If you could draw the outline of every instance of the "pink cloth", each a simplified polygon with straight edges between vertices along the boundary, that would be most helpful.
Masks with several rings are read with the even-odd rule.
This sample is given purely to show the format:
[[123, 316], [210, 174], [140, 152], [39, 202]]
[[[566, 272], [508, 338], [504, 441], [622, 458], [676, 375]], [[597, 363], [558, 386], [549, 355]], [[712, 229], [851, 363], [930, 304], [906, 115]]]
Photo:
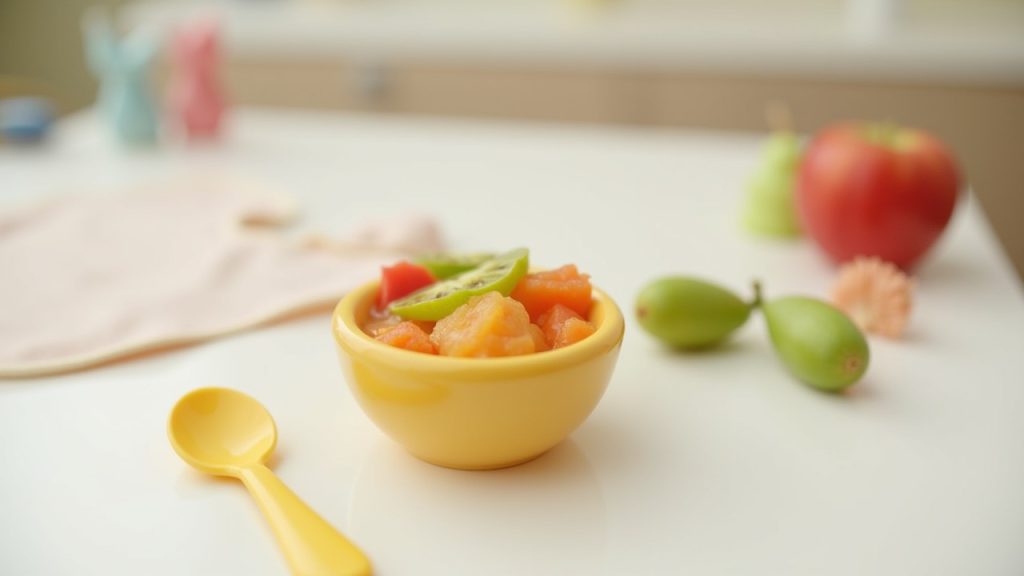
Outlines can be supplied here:
[[381, 223], [354, 232], [348, 239], [291, 241], [272, 228], [292, 218], [296, 209], [286, 197], [250, 183], [221, 177], [191, 181], [128, 193], [71, 197], [0, 215], [0, 377], [34, 376], [83, 368], [157, 348], [199, 341], [286, 317], [316, 307], [329, 307], [345, 292], [377, 276], [380, 266], [415, 251], [435, 251], [441, 247], [437, 228], [430, 219], [414, 218]]

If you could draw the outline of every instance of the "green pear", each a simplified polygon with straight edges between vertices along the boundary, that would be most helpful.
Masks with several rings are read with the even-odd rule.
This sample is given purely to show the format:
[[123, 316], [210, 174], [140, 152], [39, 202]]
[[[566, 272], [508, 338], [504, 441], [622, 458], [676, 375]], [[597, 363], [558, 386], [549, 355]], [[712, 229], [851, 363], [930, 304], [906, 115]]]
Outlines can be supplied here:
[[801, 232], [795, 202], [796, 179], [801, 155], [800, 143], [793, 133], [786, 131], [778, 131], [771, 136], [763, 148], [761, 161], [749, 182], [742, 221], [744, 228], [750, 233], [761, 236], [782, 237], [800, 236]]

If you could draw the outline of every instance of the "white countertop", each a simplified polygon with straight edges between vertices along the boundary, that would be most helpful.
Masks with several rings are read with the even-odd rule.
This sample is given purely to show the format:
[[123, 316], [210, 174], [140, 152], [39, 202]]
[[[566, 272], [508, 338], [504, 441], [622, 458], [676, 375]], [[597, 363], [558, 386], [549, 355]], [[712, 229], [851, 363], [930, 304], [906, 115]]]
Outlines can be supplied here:
[[[679, 1], [525, 0], [483, 2], [394, 0], [390, 1], [340, 1], [143, 0], [126, 6], [125, 19], [132, 25], [162, 29], [196, 16], [215, 15], [225, 23], [229, 56], [292, 58], [338, 57], [355, 63], [386, 64], [392, 61], [465, 64], [617, 69], [639, 72], [687, 71], [763, 75], [796, 75], [828, 79], [1024, 86], [1024, 9], [1012, 2], [973, 4], [970, 10], [956, 4], [931, 6], [932, 17], [914, 14], [893, 17], [890, 24], [864, 26], [841, 2], [732, 0], [727, 3]], [[883, 5], [879, 0], [860, 0], [852, 4]]]
[[[458, 472], [418, 462], [384, 437], [358, 409], [337, 367], [326, 315], [133, 362], [60, 377], [0, 383], [0, 573], [14, 576], [103, 575], [284, 575], [287, 569], [265, 523], [239, 483], [202, 476], [177, 459], [165, 437], [166, 416], [176, 399], [195, 386], [216, 385], [242, 389], [266, 404], [279, 425], [277, 472], [298, 494], [366, 550], [381, 576], [753, 574], [913, 576], [1014, 575], [1024, 573], [1024, 294], [973, 199], [962, 204], [949, 232], [920, 270], [915, 314], [905, 341], [872, 340], [871, 372], [849, 398], [819, 394], [794, 382], [777, 364], [758, 318], [720, 351], [687, 355], [667, 353], [628, 318], [627, 335], [615, 376], [599, 407], [569, 441], [535, 462], [499, 472]], [[736, 223], [742, 184], [755, 161], [759, 138], [711, 133], [339, 116], [245, 110], [234, 116], [233, 132], [223, 146], [125, 154], [109, 147], [89, 114], [63, 122], [56, 145], [44, 150], [0, 150], [1, 202], [162, 177], [212, 164], [264, 177], [289, 188], [308, 211], [302, 226], [330, 232], [377, 215], [419, 209], [438, 215], [454, 249], [474, 250], [529, 245], [538, 263], [575, 262], [628, 311], [637, 289], [654, 275], [696, 273], [742, 290], [751, 277], [761, 277], [770, 294], [826, 292], [834, 272], [808, 243], [760, 243], [740, 235]]]

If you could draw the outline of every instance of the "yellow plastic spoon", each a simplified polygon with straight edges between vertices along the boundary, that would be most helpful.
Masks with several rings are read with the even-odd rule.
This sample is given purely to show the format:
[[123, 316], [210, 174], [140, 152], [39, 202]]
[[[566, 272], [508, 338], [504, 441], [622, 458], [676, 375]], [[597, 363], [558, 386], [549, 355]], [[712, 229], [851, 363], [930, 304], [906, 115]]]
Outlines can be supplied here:
[[242, 481], [270, 523], [292, 571], [297, 576], [369, 576], [372, 570], [369, 561], [361, 551], [302, 501], [263, 464], [276, 446], [277, 435], [275, 424], [270, 414], [258, 401], [238, 391], [221, 388], [201, 388], [192, 391], [180, 399], [171, 412], [168, 424], [168, 433], [172, 445], [180, 457], [197, 469], [215, 475], [236, 477]]

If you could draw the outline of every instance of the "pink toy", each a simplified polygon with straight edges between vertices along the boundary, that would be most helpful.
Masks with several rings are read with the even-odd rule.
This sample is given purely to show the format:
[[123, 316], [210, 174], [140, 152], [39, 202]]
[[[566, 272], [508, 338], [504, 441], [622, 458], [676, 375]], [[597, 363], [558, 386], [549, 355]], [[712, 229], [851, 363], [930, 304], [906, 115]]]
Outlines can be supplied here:
[[217, 71], [219, 58], [218, 43], [219, 33], [218, 26], [213, 22], [192, 23], [178, 30], [173, 40], [172, 58], [173, 62], [170, 99], [174, 121], [189, 139], [211, 138], [218, 135], [225, 107]]

